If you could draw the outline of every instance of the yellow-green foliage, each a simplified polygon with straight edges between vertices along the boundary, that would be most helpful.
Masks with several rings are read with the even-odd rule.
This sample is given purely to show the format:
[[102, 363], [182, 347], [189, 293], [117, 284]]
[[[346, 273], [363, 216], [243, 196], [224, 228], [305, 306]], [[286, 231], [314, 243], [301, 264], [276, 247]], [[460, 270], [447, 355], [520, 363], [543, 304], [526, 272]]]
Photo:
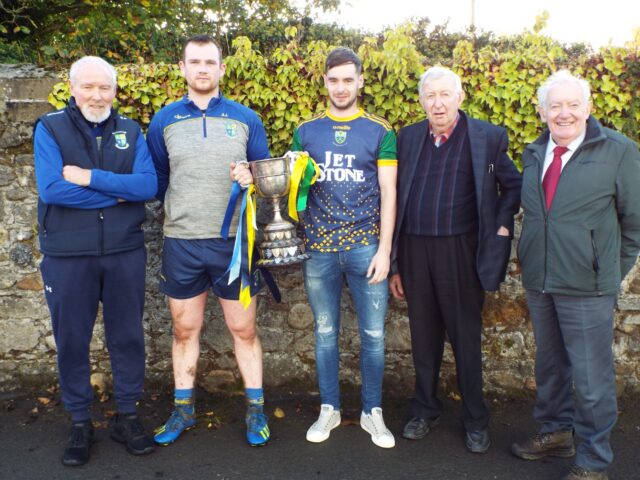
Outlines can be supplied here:
[[[449, 66], [461, 76], [466, 94], [463, 109], [471, 116], [505, 126], [509, 132], [511, 155], [518, 164], [523, 147], [539, 135], [543, 127], [536, 113], [536, 89], [551, 73], [564, 67], [586, 78], [591, 84], [594, 115], [610, 126], [635, 139], [640, 140], [640, 68], [637, 53], [623, 49], [605, 49], [594, 55], [569, 59], [564, 50], [547, 37], [526, 32], [515, 45], [505, 51], [497, 51], [493, 46], [475, 50], [470, 42], [458, 42]], [[291, 40], [286, 47], [277, 49], [267, 56], [253, 49], [249, 38], [239, 37], [233, 41], [234, 54], [226, 58], [227, 69], [222, 88], [225, 95], [256, 110], [264, 121], [273, 155], [280, 155], [289, 148], [294, 127], [326, 107], [326, 90], [323, 86], [322, 77], [325, 57], [332, 47], [324, 42], [313, 42], [301, 47], [296, 41], [296, 27], [290, 27], [286, 33]], [[416, 49], [406, 26], [386, 33], [381, 46], [375, 39], [366, 39], [358, 52], [363, 61], [365, 81], [362, 103], [366, 109], [387, 119], [397, 128], [421, 120], [424, 114], [419, 104], [417, 88], [419, 76], [428, 65]], [[155, 111], [185, 94], [185, 85], [177, 66], [162, 64], [118, 65], [118, 86], [117, 103], [121, 112], [146, 126]], [[63, 107], [69, 94], [67, 83], [58, 83], [49, 96], [49, 101], [58, 108]]]

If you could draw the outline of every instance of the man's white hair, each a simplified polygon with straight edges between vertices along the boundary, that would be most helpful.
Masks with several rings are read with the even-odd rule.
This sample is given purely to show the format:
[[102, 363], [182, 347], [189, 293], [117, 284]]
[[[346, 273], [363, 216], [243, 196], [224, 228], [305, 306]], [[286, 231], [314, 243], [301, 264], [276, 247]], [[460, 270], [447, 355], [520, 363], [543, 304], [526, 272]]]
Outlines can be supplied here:
[[451, 70], [445, 67], [438, 66], [434, 66], [425, 71], [421, 76], [418, 87], [419, 92], [419, 96], [422, 97], [423, 93], [423, 87], [428, 83], [434, 80], [444, 77], [448, 77], [454, 80], [456, 93], [461, 93], [463, 92], [461, 80], [457, 74]]
[[547, 107], [547, 100], [548, 94], [552, 87], [562, 83], [573, 83], [579, 85], [582, 91], [583, 101], [584, 105], [588, 105], [590, 98], [590, 88], [589, 83], [585, 80], [572, 74], [568, 70], [564, 69], [552, 74], [537, 90], [538, 101], [540, 108], [546, 111]]
[[70, 82], [75, 85], [77, 77], [79, 71], [86, 66], [91, 65], [97, 66], [105, 71], [109, 75], [113, 87], [116, 87], [117, 83], [117, 73], [114, 67], [103, 59], [96, 56], [86, 56], [81, 58], [72, 64], [69, 74]]

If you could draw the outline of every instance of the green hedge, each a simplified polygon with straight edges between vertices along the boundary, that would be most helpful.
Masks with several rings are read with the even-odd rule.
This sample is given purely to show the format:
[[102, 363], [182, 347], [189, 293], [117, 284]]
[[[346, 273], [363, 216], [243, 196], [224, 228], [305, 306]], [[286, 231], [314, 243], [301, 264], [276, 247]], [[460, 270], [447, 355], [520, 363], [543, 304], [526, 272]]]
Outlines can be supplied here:
[[[636, 52], [617, 48], [604, 49], [596, 54], [571, 57], [557, 43], [547, 37], [526, 32], [506, 51], [498, 51], [492, 46], [475, 49], [469, 41], [460, 41], [448, 66], [461, 76], [467, 97], [462, 108], [472, 116], [505, 126], [509, 132], [511, 156], [518, 163], [525, 145], [535, 139], [544, 127], [535, 111], [537, 102], [535, 93], [540, 83], [556, 70], [566, 68], [584, 77], [591, 84], [594, 115], [604, 123], [636, 140], [640, 140], [640, 63]], [[262, 117], [274, 156], [284, 153], [290, 145], [293, 129], [299, 122], [326, 108], [327, 97], [322, 82], [324, 59], [333, 46], [321, 41], [302, 46], [297, 43], [295, 26], [286, 32], [291, 41], [286, 47], [277, 49], [267, 56], [253, 49], [249, 38], [239, 37], [233, 41], [234, 54], [226, 58], [227, 69], [222, 88], [225, 95], [255, 109]], [[423, 119], [424, 114], [418, 102], [417, 84], [420, 75], [429, 65], [419, 54], [406, 26], [386, 32], [382, 45], [374, 38], [365, 40], [358, 52], [363, 61], [365, 81], [362, 103], [366, 109], [385, 118], [397, 128]], [[156, 110], [184, 95], [185, 85], [177, 66], [164, 64], [129, 64], [116, 66], [119, 74], [117, 101], [121, 112], [147, 125]], [[48, 100], [59, 109], [70, 95], [66, 82], [56, 84]]]

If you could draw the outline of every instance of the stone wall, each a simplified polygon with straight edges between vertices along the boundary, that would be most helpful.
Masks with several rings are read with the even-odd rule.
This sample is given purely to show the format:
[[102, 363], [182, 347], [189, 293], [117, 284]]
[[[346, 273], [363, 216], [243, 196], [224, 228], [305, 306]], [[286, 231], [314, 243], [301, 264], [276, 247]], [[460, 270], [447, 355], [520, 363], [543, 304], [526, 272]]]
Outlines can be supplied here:
[[[56, 354], [38, 266], [41, 257], [38, 248], [36, 212], [37, 199], [31, 142], [33, 121], [41, 114], [51, 109], [45, 99], [57, 78], [46, 72], [30, 67], [0, 66], [0, 391], [52, 384], [56, 375]], [[265, 362], [265, 384], [298, 390], [315, 389], [314, 353], [311, 310], [306, 301], [300, 268], [292, 267], [274, 271], [283, 295], [283, 303], [277, 305], [267, 293], [260, 294], [258, 312]], [[487, 390], [496, 394], [521, 395], [534, 390], [533, 369], [534, 341], [528, 321], [526, 304], [519, 280], [519, 265], [512, 259], [507, 280], [499, 293], [487, 293], [484, 323], [485, 386]], [[159, 220], [161, 210], [158, 202], [150, 202], [147, 207], [146, 239], [149, 253], [146, 308], [144, 323], [147, 344], [148, 384], [171, 386], [171, 322], [165, 298], [158, 291], [157, 283], [160, 261], [161, 226]], [[615, 350], [619, 392], [628, 394], [640, 392], [640, 277], [637, 267], [625, 283], [616, 315]], [[217, 302], [210, 299], [205, 329], [202, 336], [198, 383], [207, 390], [234, 389], [241, 386], [229, 338]], [[413, 378], [406, 304], [391, 301], [387, 320], [386, 389], [400, 395], [411, 392]], [[352, 304], [347, 294], [342, 298], [343, 330], [341, 338], [342, 364], [341, 375], [346, 384], [355, 386], [359, 382], [357, 322]], [[98, 318], [91, 350], [94, 383], [110, 385], [109, 359], [103, 339], [103, 328]], [[448, 394], [455, 396], [455, 367], [451, 351], [447, 346], [441, 378]]]

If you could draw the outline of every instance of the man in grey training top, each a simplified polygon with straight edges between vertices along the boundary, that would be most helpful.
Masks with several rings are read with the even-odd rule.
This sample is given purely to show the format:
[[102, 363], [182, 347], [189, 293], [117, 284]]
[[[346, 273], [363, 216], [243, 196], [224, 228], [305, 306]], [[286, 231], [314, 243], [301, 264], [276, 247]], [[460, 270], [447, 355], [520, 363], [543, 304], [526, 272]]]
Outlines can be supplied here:
[[240, 278], [230, 283], [227, 268], [232, 257], [239, 216], [237, 208], [230, 223], [229, 238], [224, 238], [222, 224], [234, 181], [245, 186], [253, 181], [247, 162], [270, 157], [264, 128], [255, 112], [222, 96], [218, 88], [226, 68], [219, 45], [210, 36], [196, 36], [187, 41], [179, 64], [188, 86], [188, 94], [182, 99], [161, 109], [152, 120], [147, 138], [158, 175], [158, 199], [165, 203], [163, 260], [160, 290], [168, 296], [173, 320], [173, 339], [172, 354], [175, 385], [175, 408], [170, 418], [156, 433], [155, 442], [165, 445], [175, 441], [183, 431], [192, 428], [196, 422], [193, 393], [199, 350], [199, 341], [209, 289], [218, 297], [227, 326], [233, 338], [235, 356], [243, 379], [248, 403], [247, 420], [247, 440], [252, 445], [264, 445], [269, 439], [269, 428], [263, 410], [262, 375], [262, 351], [256, 328], [256, 295], [261, 285], [255, 269], [249, 281], [251, 300], [246, 309], [239, 299], [241, 284]]

